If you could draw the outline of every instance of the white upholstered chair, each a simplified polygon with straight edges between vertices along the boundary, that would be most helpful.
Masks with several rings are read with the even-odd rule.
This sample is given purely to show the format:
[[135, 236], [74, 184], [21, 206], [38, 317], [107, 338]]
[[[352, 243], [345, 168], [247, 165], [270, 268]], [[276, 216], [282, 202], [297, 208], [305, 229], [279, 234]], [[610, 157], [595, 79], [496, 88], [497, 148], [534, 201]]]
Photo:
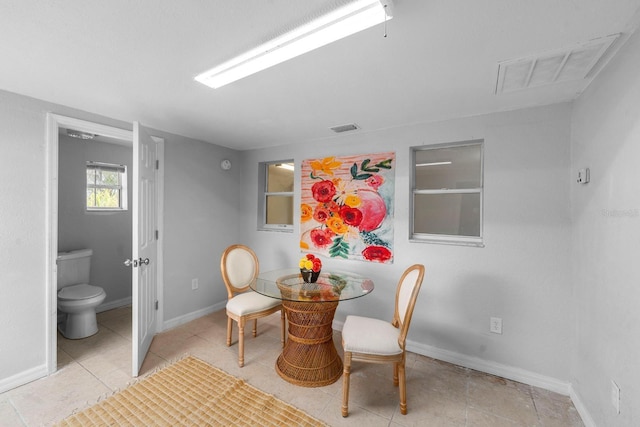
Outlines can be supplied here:
[[284, 346], [285, 334], [285, 316], [280, 300], [262, 295], [249, 289], [249, 285], [257, 278], [259, 271], [259, 263], [256, 254], [247, 246], [237, 244], [229, 247], [225, 250], [221, 258], [221, 272], [228, 294], [228, 301], [226, 306], [227, 320], [227, 331], [226, 344], [230, 347], [234, 320], [238, 325], [238, 340], [239, 344], [238, 357], [238, 363], [240, 367], [244, 367], [244, 330], [246, 322], [253, 320], [253, 337], [257, 336], [257, 319], [281, 310], [281, 341]]
[[348, 416], [348, 408], [350, 373], [352, 361], [375, 363], [393, 363], [394, 374], [393, 379], [395, 387], [399, 385], [400, 399], [400, 410], [403, 415], [407, 413], [406, 397], [405, 356], [405, 343], [417, 297], [424, 277], [425, 269], [423, 265], [416, 264], [406, 269], [399, 281], [396, 292], [394, 317], [392, 323], [376, 319], [351, 315], [347, 316], [342, 332], [342, 342], [344, 350], [343, 392], [342, 413], [343, 418]]

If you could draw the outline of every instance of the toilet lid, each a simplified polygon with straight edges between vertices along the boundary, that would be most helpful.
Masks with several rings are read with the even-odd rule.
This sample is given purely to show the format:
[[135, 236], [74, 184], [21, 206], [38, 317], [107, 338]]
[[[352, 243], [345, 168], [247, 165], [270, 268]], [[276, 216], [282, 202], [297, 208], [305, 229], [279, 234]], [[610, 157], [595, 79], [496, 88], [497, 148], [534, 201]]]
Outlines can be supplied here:
[[104, 292], [101, 287], [84, 284], [79, 284], [65, 287], [58, 292], [58, 298], [69, 300], [76, 300], [87, 299], [95, 297], [99, 295]]

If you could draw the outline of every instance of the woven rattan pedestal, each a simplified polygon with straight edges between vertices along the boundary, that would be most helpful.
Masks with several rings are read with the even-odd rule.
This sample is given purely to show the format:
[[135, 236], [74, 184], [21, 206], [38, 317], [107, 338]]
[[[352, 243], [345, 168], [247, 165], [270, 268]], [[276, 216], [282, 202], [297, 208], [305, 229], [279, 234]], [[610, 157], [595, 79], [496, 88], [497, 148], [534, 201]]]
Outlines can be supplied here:
[[335, 383], [342, 375], [343, 365], [334, 345], [332, 323], [335, 311], [338, 305], [338, 301], [315, 302], [300, 302], [283, 300], [282, 304], [285, 310], [288, 322], [288, 338], [282, 353], [278, 358], [276, 364], [276, 370], [283, 379], [293, 384], [308, 387], [320, 387]]

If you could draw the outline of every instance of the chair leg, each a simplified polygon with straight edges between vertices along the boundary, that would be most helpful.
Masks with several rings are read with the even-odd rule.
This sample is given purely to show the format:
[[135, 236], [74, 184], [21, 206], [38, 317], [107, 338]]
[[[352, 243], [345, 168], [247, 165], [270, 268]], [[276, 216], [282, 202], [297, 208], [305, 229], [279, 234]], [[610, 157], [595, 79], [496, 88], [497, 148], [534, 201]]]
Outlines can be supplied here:
[[283, 348], [284, 348], [286, 337], [286, 322], [285, 311], [283, 307], [281, 310], [281, 343]]
[[341, 412], [343, 417], [348, 417], [348, 402], [349, 396], [350, 374], [352, 354], [351, 352], [344, 352], [343, 371], [343, 399], [342, 403]]
[[407, 414], [406, 393], [406, 385], [405, 366], [404, 359], [402, 362], [398, 363], [399, 379], [400, 408], [400, 412], [403, 416]]
[[231, 346], [232, 330], [233, 320], [229, 317], [228, 316], [227, 323], [227, 331], [226, 344], [228, 347]]
[[244, 365], [244, 334], [245, 320], [246, 319], [242, 318], [238, 321], [238, 326], [239, 330], [238, 334], [239, 336], [239, 340], [238, 361], [239, 367], [243, 367]]
[[393, 365], [393, 382], [394, 386], [398, 386], [399, 385], [398, 372], [398, 368], [399, 364], [398, 362], [394, 362]]
[[254, 338], [257, 336], [257, 326], [258, 320], [256, 319], [254, 319], [254, 321], [252, 333]]

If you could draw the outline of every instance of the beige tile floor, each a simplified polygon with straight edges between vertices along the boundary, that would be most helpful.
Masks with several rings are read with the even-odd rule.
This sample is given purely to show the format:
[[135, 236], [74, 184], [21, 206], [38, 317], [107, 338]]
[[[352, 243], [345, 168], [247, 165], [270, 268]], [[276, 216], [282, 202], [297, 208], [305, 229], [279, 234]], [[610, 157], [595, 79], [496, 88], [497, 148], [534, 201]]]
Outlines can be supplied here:
[[[226, 317], [224, 309], [163, 333], [155, 337], [142, 368], [142, 376], [187, 354], [192, 354], [311, 414], [332, 426], [352, 425], [385, 426], [583, 426], [580, 418], [569, 398], [537, 388], [410, 353], [407, 360], [408, 415], [399, 414], [398, 389], [392, 385], [392, 369], [389, 365], [354, 364], [352, 371], [350, 413], [348, 419], [340, 416], [342, 381], [320, 388], [305, 388], [292, 385], [282, 380], [274, 370], [274, 363], [281, 349], [279, 339], [279, 313], [259, 322], [259, 335], [253, 339], [248, 332], [245, 347], [245, 368], [237, 367], [237, 342], [230, 347], [225, 346]], [[58, 372], [48, 377], [0, 394], [0, 426], [33, 426], [50, 425], [70, 414], [77, 408], [90, 404], [126, 386], [133, 379], [130, 375], [131, 331], [131, 308], [125, 307], [98, 314], [100, 333], [83, 340], [67, 340], [58, 335]], [[337, 331], [333, 337], [340, 352], [340, 335]]]

